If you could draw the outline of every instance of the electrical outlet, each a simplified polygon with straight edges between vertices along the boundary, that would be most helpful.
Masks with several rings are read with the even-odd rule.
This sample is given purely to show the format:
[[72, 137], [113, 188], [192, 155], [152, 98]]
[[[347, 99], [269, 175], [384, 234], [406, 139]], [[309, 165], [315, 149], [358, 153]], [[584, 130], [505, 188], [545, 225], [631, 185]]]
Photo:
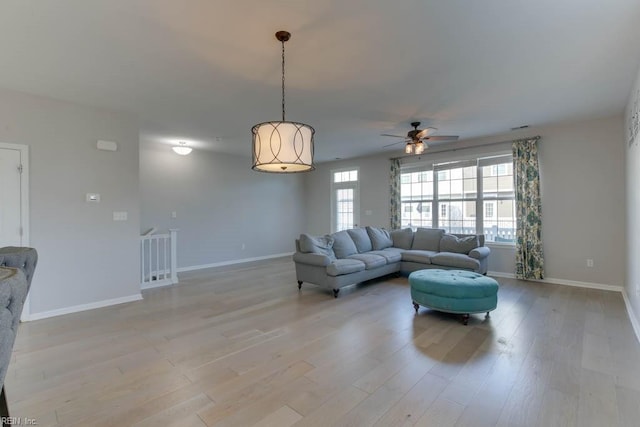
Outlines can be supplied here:
[[594, 263], [593, 259], [587, 259], [587, 267], [591, 268], [594, 267]]
[[241, 250], [245, 250], [246, 245], [243, 243], [241, 246]]

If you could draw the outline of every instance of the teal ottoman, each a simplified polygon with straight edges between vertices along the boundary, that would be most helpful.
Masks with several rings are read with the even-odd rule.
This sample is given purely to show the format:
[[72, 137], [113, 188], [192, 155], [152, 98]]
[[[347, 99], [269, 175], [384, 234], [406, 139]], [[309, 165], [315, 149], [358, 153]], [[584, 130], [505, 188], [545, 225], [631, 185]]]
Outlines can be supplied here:
[[498, 284], [496, 280], [474, 272], [458, 270], [426, 269], [412, 272], [409, 276], [410, 289], [414, 307], [417, 313], [420, 305], [439, 311], [451, 313], [458, 313], [463, 315], [463, 324], [467, 324], [470, 313], [487, 312], [486, 317], [489, 317], [489, 312], [495, 309], [497, 305]]

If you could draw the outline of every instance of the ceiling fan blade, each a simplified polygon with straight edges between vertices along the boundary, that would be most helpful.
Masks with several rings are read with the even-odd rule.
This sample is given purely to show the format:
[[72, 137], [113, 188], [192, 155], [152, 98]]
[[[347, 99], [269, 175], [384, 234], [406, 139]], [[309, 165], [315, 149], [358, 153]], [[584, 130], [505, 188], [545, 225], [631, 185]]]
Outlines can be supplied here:
[[385, 134], [379, 134], [382, 136], [392, 137], [401, 138], [406, 138], [406, 136], [404, 135], [400, 136], [402, 135]]
[[444, 136], [428, 136], [422, 139], [432, 141], [455, 141], [459, 139], [459, 136], [449, 135], [450, 136], [446, 136], [442, 135]]
[[421, 139], [427, 137], [429, 134], [430, 133], [437, 130], [437, 128], [433, 127], [428, 127], [424, 129], [419, 131], [416, 135], [416, 139]]
[[405, 143], [405, 141], [401, 141], [397, 142], [385, 145], [381, 148], [384, 148], [389, 147], [394, 145], [401, 144]]

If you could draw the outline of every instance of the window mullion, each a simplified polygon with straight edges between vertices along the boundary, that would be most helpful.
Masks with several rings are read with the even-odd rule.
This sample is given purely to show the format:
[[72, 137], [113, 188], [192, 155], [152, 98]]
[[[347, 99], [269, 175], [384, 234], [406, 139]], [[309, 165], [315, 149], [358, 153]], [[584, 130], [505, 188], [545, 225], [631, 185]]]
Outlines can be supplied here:
[[434, 167], [433, 172], [433, 187], [432, 218], [432, 228], [439, 228], [439, 217], [440, 215], [438, 199], [438, 175]]

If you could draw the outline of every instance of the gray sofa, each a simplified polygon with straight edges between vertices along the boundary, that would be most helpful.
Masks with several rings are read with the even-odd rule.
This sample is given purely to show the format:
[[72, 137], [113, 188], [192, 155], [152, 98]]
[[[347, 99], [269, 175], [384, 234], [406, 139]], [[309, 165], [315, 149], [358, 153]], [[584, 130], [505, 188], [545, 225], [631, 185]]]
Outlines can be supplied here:
[[25, 299], [29, 290], [32, 278], [37, 264], [38, 257], [36, 249], [24, 247], [2, 247], [0, 251], [0, 382], [2, 382], [2, 391], [0, 395], [0, 418], [5, 419], [9, 417], [4, 381], [12, 354], [12, 350], [18, 329], [19, 320], [21, 315]]
[[468, 270], [486, 275], [490, 249], [484, 245], [484, 235], [470, 235], [448, 234], [442, 229], [418, 228], [415, 232], [409, 228], [391, 231], [373, 227], [351, 229], [323, 236], [311, 236], [303, 233], [296, 241], [296, 251], [293, 256], [299, 289], [304, 282], [326, 287], [332, 290], [337, 298], [340, 288], [394, 273], [407, 274], [416, 270], [432, 268]]

